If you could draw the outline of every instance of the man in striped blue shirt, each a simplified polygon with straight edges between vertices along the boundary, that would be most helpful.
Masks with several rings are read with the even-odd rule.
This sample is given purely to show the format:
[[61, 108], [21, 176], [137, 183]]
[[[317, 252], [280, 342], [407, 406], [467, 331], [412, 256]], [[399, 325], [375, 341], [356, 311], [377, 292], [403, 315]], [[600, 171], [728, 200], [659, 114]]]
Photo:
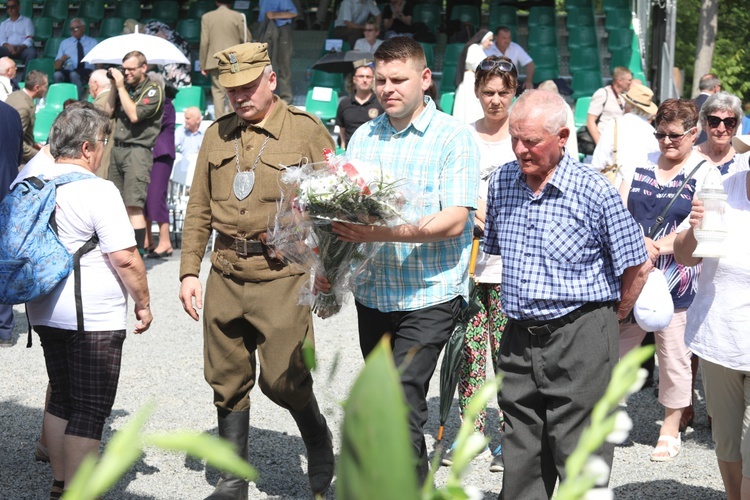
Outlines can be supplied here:
[[[504, 377], [498, 401], [505, 417], [504, 449], [505, 467], [501, 499], [537, 499], [551, 497], [558, 477], [563, 477], [565, 461], [575, 448], [595, 403], [603, 396], [618, 358], [618, 319], [626, 318], [643, 286], [655, 255], [648, 254], [640, 229], [626, 209], [615, 189], [604, 177], [570, 158], [563, 149], [571, 131], [566, 126], [566, 105], [558, 94], [535, 90], [525, 92], [511, 108], [509, 128], [517, 161], [502, 166], [490, 177], [485, 234], [485, 252], [503, 256], [503, 307], [509, 319], [503, 336], [499, 364]], [[611, 468], [613, 446], [599, 451]]]
[[[333, 228], [342, 240], [357, 242], [384, 242], [354, 285], [361, 350], [365, 357], [373, 350], [383, 335], [390, 334], [395, 364], [402, 367], [401, 382], [409, 407], [410, 437], [418, 460], [417, 471], [422, 482], [427, 476], [428, 466], [423, 427], [427, 420], [427, 390], [440, 353], [454, 329], [457, 314], [468, 295], [468, 265], [479, 179], [479, 152], [467, 127], [448, 115], [437, 110], [433, 101], [424, 95], [431, 82], [431, 76], [422, 47], [410, 37], [395, 37], [384, 42], [374, 54], [376, 94], [386, 114], [361, 126], [353, 135], [348, 145], [347, 156], [375, 164], [394, 177], [408, 179], [425, 200], [420, 209], [418, 222], [391, 227], [334, 223]], [[403, 367], [404, 360], [412, 354], [410, 361]]]

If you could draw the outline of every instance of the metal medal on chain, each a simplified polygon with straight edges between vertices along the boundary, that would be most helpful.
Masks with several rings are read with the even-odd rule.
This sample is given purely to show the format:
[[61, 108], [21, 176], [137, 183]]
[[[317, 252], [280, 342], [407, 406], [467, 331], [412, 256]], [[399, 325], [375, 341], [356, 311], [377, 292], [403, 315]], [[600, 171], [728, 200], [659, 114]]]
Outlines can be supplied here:
[[234, 141], [236, 166], [237, 172], [234, 179], [233, 186], [233, 190], [236, 197], [240, 201], [245, 199], [253, 190], [255, 182], [255, 170], [259, 161], [260, 157], [268, 142], [269, 136], [266, 137], [262, 146], [255, 160], [251, 170], [247, 171], [240, 171], [240, 166], [238, 142], [237, 134], [235, 134]]

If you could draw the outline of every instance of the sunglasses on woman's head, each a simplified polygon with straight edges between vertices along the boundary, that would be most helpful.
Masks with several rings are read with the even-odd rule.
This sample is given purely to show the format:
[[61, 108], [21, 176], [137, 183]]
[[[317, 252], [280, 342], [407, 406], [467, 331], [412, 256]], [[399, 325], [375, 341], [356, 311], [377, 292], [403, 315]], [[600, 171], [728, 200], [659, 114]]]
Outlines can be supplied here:
[[707, 124], [712, 128], [716, 128], [723, 122], [726, 129], [734, 129], [737, 125], [738, 121], [736, 117], [729, 117], [722, 119], [719, 117], [710, 115], [706, 117]]
[[479, 65], [478, 68], [484, 71], [488, 71], [493, 70], [495, 67], [504, 72], [509, 72], [515, 67], [510, 61], [500, 60], [495, 60], [487, 58], [482, 61]]

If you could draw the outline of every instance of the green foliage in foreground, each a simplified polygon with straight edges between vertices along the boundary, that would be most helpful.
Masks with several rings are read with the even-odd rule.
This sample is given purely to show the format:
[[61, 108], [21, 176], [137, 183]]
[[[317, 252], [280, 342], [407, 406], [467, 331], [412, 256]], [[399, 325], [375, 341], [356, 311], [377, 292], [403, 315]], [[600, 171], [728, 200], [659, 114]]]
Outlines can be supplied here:
[[142, 430], [153, 409], [153, 403], [145, 407], [122, 429], [114, 434], [100, 459], [90, 455], [83, 461], [75, 477], [65, 491], [64, 499], [85, 500], [97, 498], [105, 494], [134, 463], [141, 458], [145, 446], [155, 446], [163, 449], [186, 453], [191, 456], [204, 460], [210, 465], [219, 469], [253, 481], [258, 475], [253, 468], [236, 454], [231, 444], [221, 439], [205, 434], [183, 431], [165, 433], [143, 434]]

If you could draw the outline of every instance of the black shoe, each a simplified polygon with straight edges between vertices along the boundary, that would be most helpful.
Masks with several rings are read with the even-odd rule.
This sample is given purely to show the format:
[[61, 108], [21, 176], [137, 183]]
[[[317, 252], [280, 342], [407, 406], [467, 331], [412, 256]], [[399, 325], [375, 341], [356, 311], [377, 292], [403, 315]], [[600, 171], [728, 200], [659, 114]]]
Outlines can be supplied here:
[[332, 440], [332, 434], [323, 416], [320, 412], [315, 396], [310, 401], [302, 410], [297, 411], [289, 410], [298, 427], [307, 451], [308, 465], [308, 476], [311, 489], [314, 495], [323, 495], [332, 482], [334, 474], [334, 456]]

